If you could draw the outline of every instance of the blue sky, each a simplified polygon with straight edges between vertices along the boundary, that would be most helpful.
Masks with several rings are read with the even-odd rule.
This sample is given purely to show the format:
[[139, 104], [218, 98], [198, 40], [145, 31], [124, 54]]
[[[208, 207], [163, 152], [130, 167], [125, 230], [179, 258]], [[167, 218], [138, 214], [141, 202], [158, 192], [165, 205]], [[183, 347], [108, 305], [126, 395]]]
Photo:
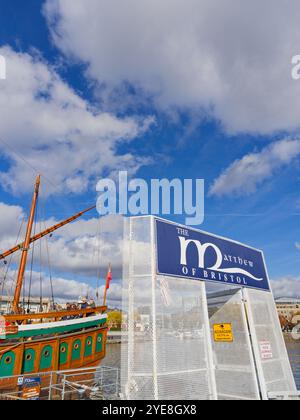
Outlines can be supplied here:
[[[299, 52], [300, 44], [295, 15], [300, 6], [294, 1], [285, 13], [290, 26], [284, 29], [280, 6], [270, 9], [256, 0], [243, 11], [230, 0], [227, 10], [215, 11], [209, 1], [166, 1], [164, 7], [158, 1], [146, 1], [143, 11], [135, 0], [125, 9], [119, 0], [112, 6], [103, 1], [85, 3], [79, 0], [75, 6], [66, 0], [43, 1], [39, 0], [2, 0], [0, 11], [0, 54], [7, 58], [7, 80], [0, 82], [2, 115], [0, 172], [1, 176], [0, 201], [2, 205], [2, 224], [6, 225], [6, 214], [14, 214], [18, 222], [22, 217], [20, 206], [25, 212], [31, 200], [31, 187], [35, 174], [33, 167], [44, 174], [46, 218], [60, 220], [96, 202], [95, 187], [97, 180], [118, 170], [129, 170], [135, 178], [204, 178], [206, 187], [204, 230], [235, 239], [264, 250], [276, 294], [300, 295], [300, 223], [300, 157], [299, 116], [300, 82], [291, 79], [291, 57]], [[79, 274], [59, 264], [55, 267], [60, 281], [74, 279], [94, 286], [94, 275], [81, 265], [79, 256]], [[75, 244], [84, 239], [79, 232], [78, 237], [65, 237], [62, 248], [77, 258]], [[5, 225], [2, 247], [12, 241]], [[92, 233], [93, 213], [85, 218]], [[12, 97], [21, 104], [6, 105]], [[184, 223], [184, 216], [171, 218]], [[274, 24], [283, 28], [274, 34]]]

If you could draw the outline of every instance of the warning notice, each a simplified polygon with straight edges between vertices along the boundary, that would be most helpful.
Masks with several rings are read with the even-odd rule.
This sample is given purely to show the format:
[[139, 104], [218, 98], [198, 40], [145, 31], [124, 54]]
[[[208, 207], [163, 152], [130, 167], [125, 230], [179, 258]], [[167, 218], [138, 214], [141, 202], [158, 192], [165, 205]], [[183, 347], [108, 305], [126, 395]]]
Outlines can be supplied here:
[[26, 378], [24, 379], [23, 390], [23, 398], [27, 400], [39, 400], [41, 391], [41, 378], [37, 377], [38, 378]]
[[214, 341], [217, 342], [225, 342], [229, 343], [234, 341], [233, 331], [232, 328], [232, 324], [225, 323], [227, 324], [215, 324], [213, 327], [214, 337]]
[[273, 359], [273, 353], [271, 343], [268, 341], [263, 341], [259, 343], [260, 347], [260, 351], [262, 360], [268, 360]]

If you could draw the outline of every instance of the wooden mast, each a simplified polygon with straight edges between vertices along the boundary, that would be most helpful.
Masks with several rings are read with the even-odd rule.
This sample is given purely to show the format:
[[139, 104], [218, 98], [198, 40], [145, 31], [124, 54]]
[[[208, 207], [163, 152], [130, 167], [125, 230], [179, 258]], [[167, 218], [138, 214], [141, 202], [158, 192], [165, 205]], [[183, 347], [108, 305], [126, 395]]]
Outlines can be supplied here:
[[19, 313], [20, 311], [19, 304], [20, 298], [26, 266], [32, 230], [35, 216], [38, 196], [39, 195], [40, 181], [41, 179], [39, 174], [36, 179], [35, 187], [34, 192], [31, 209], [24, 243], [18, 275], [14, 298], [12, 307], [13, 313]]

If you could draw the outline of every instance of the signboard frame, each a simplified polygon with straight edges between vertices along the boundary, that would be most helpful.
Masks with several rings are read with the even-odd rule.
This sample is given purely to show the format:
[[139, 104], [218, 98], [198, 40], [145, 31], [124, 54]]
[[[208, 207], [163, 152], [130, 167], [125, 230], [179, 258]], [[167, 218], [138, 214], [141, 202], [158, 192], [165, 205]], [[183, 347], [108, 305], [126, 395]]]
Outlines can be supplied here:
[[[211, 283], [220, 284], [231, 286], [238, 286], [242, 288], [246, 288], [251, 289], [272, 293], [272, 290], [270, 284], [270, 280], [266, 264], [264, 253], [262, 250], [242, 243], [238, 241], [234, 240], [202, 230], [180, 224], [157, 217], [153, 217], [154, 228], [155, 236], [156, 258], [156, 274], [159, 275], [175, 277], [182, 278], [188, 278], [194, 281], [203, 281]], [[240, 247], [247, 249], [260, 255], [262, 262], [262, 269], [264, 270], [265, 276], [264, 282], [266, 283], [267, 287], [261, 287], [245, 284], [240, 284], [232, 282], [228, 282], [201, 277], [196, 276], [186, 275], [182, 273], [173, 273], [164, 271], [160, 269], [159, 264], [159, 249], [158, 228], [157, 230], [158, 223], [162, 223], [168, 225], [174, 226], [176, 228], [193, 232], [197, 233], [195, 234], [205, 235], [214, 239], [227, 242]], [[209, 270], [211, 269], [204, 269], [204, 271]]]

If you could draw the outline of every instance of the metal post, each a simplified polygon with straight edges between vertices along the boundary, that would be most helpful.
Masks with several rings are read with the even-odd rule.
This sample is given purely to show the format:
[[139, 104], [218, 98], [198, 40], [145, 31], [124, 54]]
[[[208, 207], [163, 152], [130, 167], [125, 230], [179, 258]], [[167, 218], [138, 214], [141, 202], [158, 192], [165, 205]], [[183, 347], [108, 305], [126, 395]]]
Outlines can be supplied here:
[[159, 399], [158, 382], [158, 377], [157, 354], [157, 339], [156, 316], [156, 283], [157, 279], [156, 274], [156, 260], [155, 245], [156, 247], [155, 240], [155, 227], [154, 216], [150, 217], [151, 237], [151, 246], [152, 268], [151, 266], [152, 272], [152, 314], [153, 350], [153, 371], [154, 393], [154, 399], [157, 400]]
[[66, 380], [66, 374], [64, 374], [63, 377], [62, 381], [63, 380], [62, 398], [63, 402], [65, 398], [65, 394]]
[[204, 281], [201, 281], [201, 285], [202, 303], [203, 306], [202, 311], [204, 314], [204, 326], [203, 324], [204, 332], [204, 337], [205, 343], [204, 343], [206, 354], [206, 365], [208, 372], [210, 388], [212, 400], [218, 400], [216, 377], [216, 369], [213, 358], [212, 336], [211, 335], [210, 324], [208, 310], [208, 305], [206, 293], [206, 285]]
[[[133, 238], [132, 225], [135, 219], [127, 219], [125, 222], [126, 231], [126, 235], [124, 234], [127, 242], [125, 255], [128, 260], [125, 263], [127, 267], [127, 271], [128, 291], [128, 344], [127, 375], [128, 395], [125, 390], [124, 395], [125, 393], [126, 398], [130, 397], [130, 389], [132, 382], [132, 375], [134, 352], [134, 338], [135, 340], [134, 331], [134, 278], [133, 265], [132, 244]], [[129, 232], [128, 229], [128, 223], [129, 225]]]
[[247, 343], [250, 349], [250, 352], [249, 352], [251, 360], [251, 366], [256, 380], [255, 383], [255, 387], [258, 400], [261, 399], [261, 394], [260, 383], [258, 375], [258, 371], [257, 364], [255, 360], [255, 355], [254, 348], [251, 331], [250, 328], [248, 314], [248, 306], [247, 296], [245, 292], [245, 289], [241, 289], [240, 294], [241, 292], [241, 296], [243, 308], [242, 314], [245, 331], [247, 331], [246, 337]]
[[117, 369], [116, 382], [116, 394], [114, 395], [119, 396], [119, 369]]
[[246, 304], [249, 326], [249, 331], [251, 335], [252, 339], [254, 356], [255, 357], [256, 365], [258, 376], [259, 385], [261, 392], [262, 400], [268, 400], [268, 395], [264, 378], [264, 374], [261, 362], [260, 361], [259, 346], [258, 341], [256, 335], [254, 318], [253, 317], [252, 308], [250, 303], [248, 289], [244, 289], [244, 297]]
[[52, 383], [53, 379], [53, 372], [51, 372], [50, 376], [50, 380], [49, 395], [48, 400], [51, 400], [52, 396], [52, 391], [53, 381]]

